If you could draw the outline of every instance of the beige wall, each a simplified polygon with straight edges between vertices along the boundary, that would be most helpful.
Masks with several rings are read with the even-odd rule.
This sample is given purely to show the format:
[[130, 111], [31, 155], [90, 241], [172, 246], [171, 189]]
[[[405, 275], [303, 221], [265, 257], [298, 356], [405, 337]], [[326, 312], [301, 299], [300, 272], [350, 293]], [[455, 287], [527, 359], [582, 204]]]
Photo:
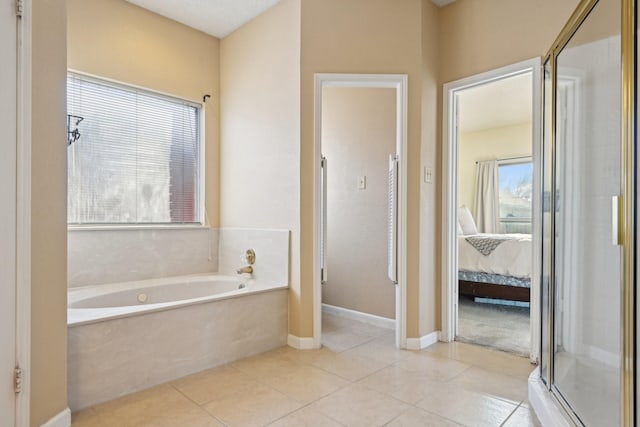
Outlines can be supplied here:
[[221, 138], [223, 142], [221, 153], [221, 227], [277, 228], [291, 230], [290, 305], [290, 318], [298, 314], [301, 292], [299, 274], [300, 205], [299, 198], [300, 102], [300, 0], [285, 0], [225, 38], [221, 43], [221, 101], [224, 106], [221, 116]]
[[[420, 291], [418, 297], [418, 305], [413, 307], [416, 312], [410, 311], [408, 314], [411, 324], [415, 324], [417, 315], [418, 335], [422, 336], [437, 330], [440, 316], [440, 288], [438, 278], [441, 253], [438, 245], [440, 233], [441, 209], [438, 203], [438, 189], [442, 182], [439, 178], [439, 142], [437, 138], [438, 122], [438, 97], [441, 91], [438, 81], [439, 49], [439, 9], [429, 0], [424, 0], [422, 7], [422, 99], [420, 169], [419, 173], [420, 197], [419, 216], [420, 220], [419, 239]], [[425, 167], [432, 169], [432, 183], [426, 183], [423, 176]]]
[[439, 16], [440, 22], [440, 82], [448, 82], [542, 55], [546, 53], [580, 0], [459, 0], [441, 9]]
[[213, 37], [133, 5], [123, 0], [68, 0], [68, 68], [170, 94], [200, 103], [205, 93], [212, 96], [205, 104], [206, 169], [205, 174], [205, 200], [208, 219], [212, 227], [219, 224], [219, 110], [220, 100], [219, 77], [219, 40]]
[[[313, 131], [314, 73], [325, 72], [350, 73], [388, 73], [409, 74], [408, 113], [408, 154], [407, 159], [408, 187], [408, 240], [407, 244], [408, 326], [408, 336], [418, 336], [419, 259], [420, 195], [419, 179], [421, 147], [422, 13], [423, 2], [419, 0], [308, 0], [302, 4], [301, 106], [301, 156], [300, 160], [301, 210], [301, 268], [302, 298], [299, 311], [291, 314], [292, 323], [290, 328], [294, 334], [301, 336], [312, 336], [313, 242], [313, 152], [314, 142]], [[435, 270], [428, 274], [427, 280], [434, 282], [436, 278]]]
[[32, 1], [33, 20], [32, 83], [32, 152], [31, 307], [31, 322], [30, 425], [39, 426], [67, 408], [67, 343], [66, 228], [66, 74], [66, 19], [65, 0]]
[[[322, 107], [322, 153], [328, 159], [327, 194], [327, 256], [328, 280], [322, 287], [322, 297], [323, 303], [384, 317], [395, 319], [395, 288], [387, 276], [387, 211], [388, 189], [388, 155], [396, 152], [396, 89], [350, 88], [329, 87], [323, 90]], [[364, 189], [359, 188], [359, 179], [366, 176], [366, 184]]]
[[459, 140], [459, 188], [458, 201], [459, 205], [466, 205], [474, 214], [475, 210], [475, 196], [476, 174], [477, 169], [476, 162], [485, 160], [500, 159], [523, 156], [531, 156], [532, 150], [532, 131], [531, 122], [518, 125], [460, 133]]

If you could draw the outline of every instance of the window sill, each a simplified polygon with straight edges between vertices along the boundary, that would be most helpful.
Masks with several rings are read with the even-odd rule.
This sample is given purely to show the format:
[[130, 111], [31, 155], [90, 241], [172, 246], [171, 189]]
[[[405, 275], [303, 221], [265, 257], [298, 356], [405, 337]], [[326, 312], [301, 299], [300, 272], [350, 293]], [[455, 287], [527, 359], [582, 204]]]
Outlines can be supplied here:
[[151, 230], [174, 230], [197, 229], [209, 229], [212, 227], [201, 224], [150, 224], [146, 225], [142, 224], [120, 225], [113, 224], [103, 225], [97, 225], [93, 224], [91, 225], [68, 225], [68, 231], [128, 231]]

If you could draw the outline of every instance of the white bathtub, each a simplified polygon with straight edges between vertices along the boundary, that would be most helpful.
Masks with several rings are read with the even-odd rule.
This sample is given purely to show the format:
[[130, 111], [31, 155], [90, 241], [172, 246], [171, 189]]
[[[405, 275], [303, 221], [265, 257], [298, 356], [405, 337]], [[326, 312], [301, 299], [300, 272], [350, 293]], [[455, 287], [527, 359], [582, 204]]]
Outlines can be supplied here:
[[201, 303], [282, 288], [287, 285], [260, 283], [245, 276], [232, 276], [213, 274], [193, 275], [81, 287], [71, 288], [68, 293], [68, 325], [84, 324], [133, 315], [137, 313], [170, 309], [192, 304]]
[[285, 345], [287, 334], [287, 284], [263, 283], [244, 277], [210, 274], [186, 276], [82, 287], [70, 288], [68, 296], [68, 376], [70, 409], [76, 410], [196, 372]]

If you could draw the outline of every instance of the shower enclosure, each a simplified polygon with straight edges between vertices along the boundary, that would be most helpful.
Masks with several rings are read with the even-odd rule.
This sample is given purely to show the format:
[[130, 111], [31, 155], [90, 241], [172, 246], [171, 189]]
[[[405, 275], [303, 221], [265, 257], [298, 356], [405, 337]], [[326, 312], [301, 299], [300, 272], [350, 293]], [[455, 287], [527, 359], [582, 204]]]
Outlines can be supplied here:
[[634, 426], [634, 373], [635, 201], [635, 0], [587, 0], [582, 2], [555, 42], [544, 62], [543, 98], [542, 189], [542, 322], [540, 376], [546, 387], [571, 421], [580, 426]]

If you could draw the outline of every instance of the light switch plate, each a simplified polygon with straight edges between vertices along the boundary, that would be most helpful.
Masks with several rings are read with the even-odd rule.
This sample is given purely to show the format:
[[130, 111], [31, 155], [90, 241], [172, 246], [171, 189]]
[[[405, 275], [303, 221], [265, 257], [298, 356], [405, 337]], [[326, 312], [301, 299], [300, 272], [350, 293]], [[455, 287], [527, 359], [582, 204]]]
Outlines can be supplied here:
[[359, 176], [358, 181], [358, 189], [362, 189], [360, 190], [366, 189], [366, 176]]
[[433, 183], [433, 172], [432, 168], [428, 167], [424, 167], [424, 182], [427, 183]]

